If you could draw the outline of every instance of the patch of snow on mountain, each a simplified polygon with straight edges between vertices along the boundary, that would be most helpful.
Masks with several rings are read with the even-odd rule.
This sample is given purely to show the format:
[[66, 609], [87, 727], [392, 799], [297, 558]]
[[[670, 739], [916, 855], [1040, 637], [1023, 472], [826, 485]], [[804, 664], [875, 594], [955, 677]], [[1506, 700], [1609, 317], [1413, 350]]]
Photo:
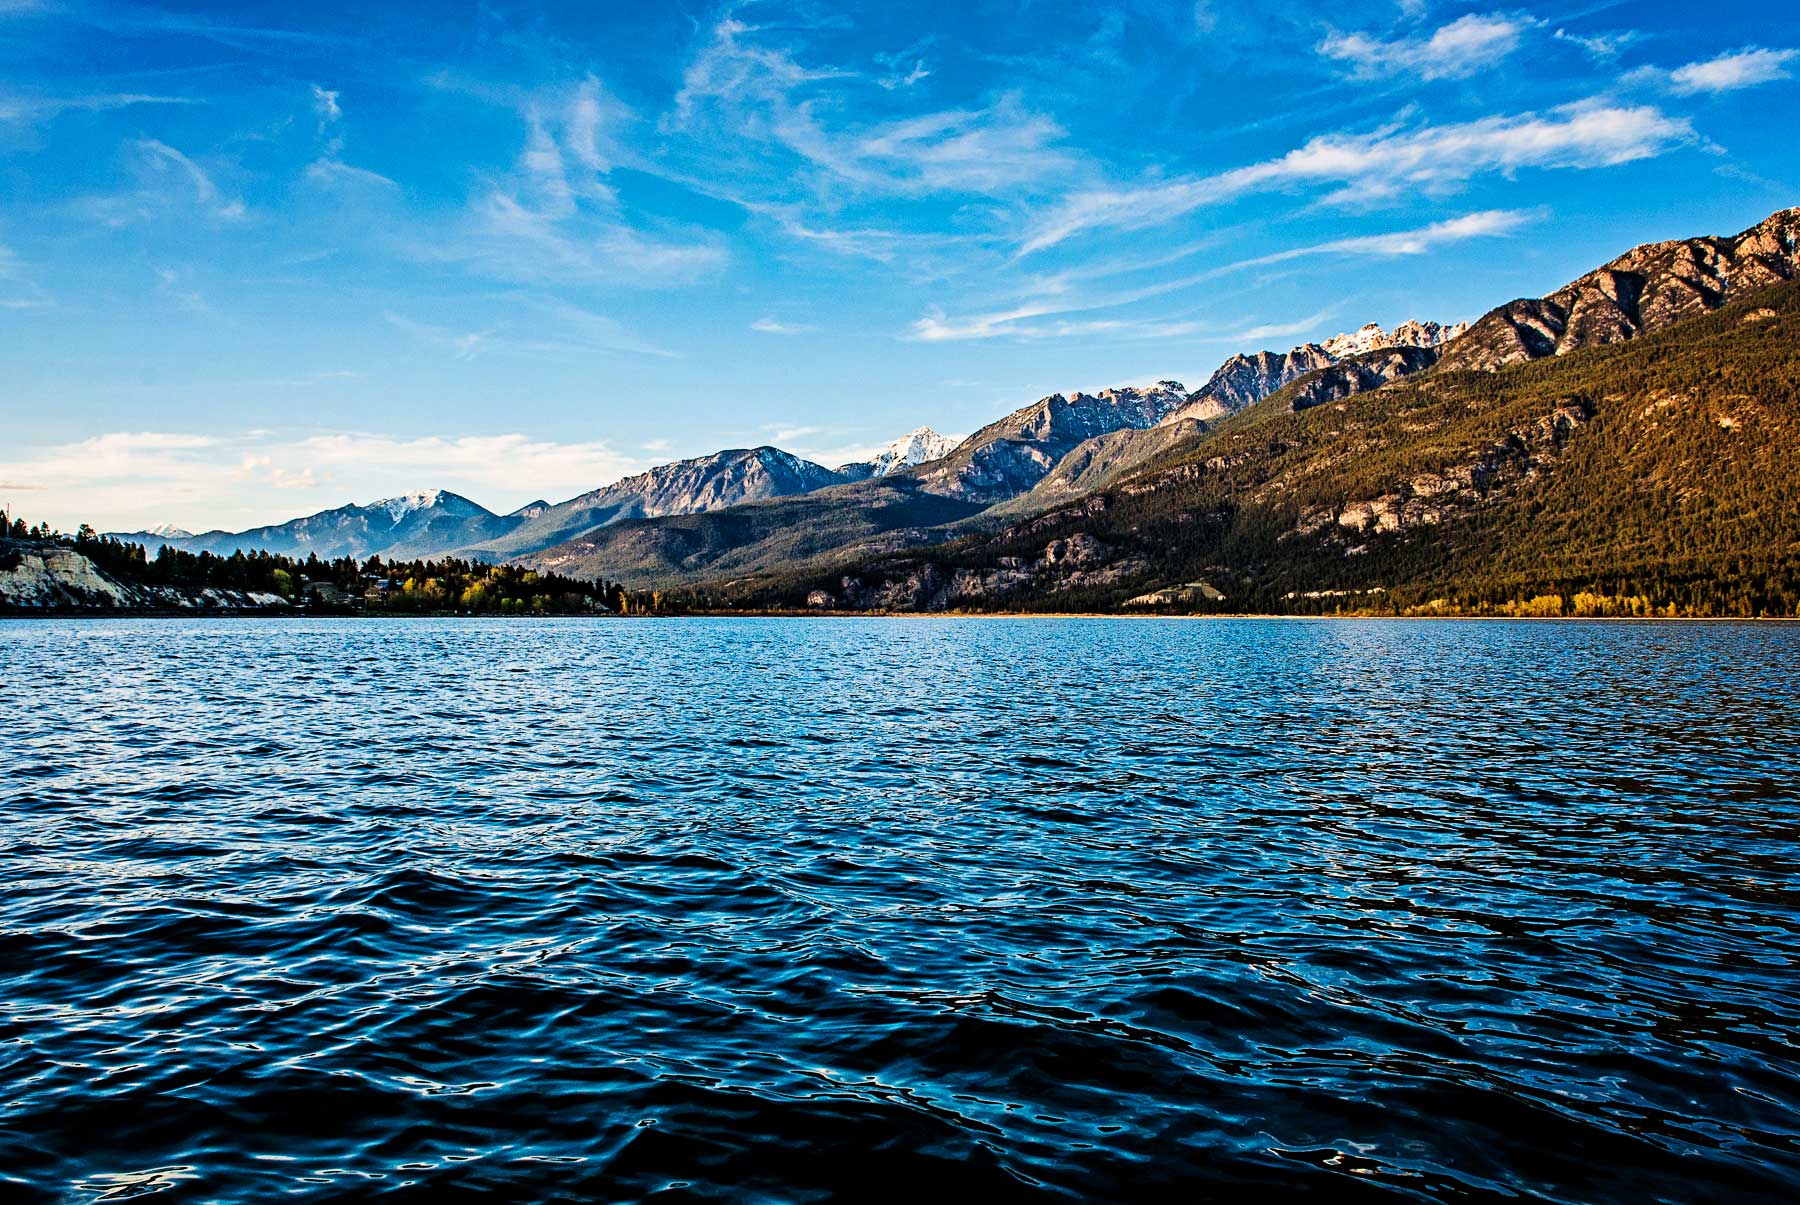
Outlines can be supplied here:
[[1408, 320], [1389, 332], [1376, 323], [1371, 322], [1353, 332], [1339, 334], [1324, 341], [1321, 346], [1334, 359], [1341, 359], [1367, 352], [1400, 346], [1435, 347], [1454, 339], [1467, 330], [1467, 322], [1445, 327], [1437, 322]]
[[394, 497], [377, 500], [369, 505], [369, 509], [384, 508], [388, 513], [392, 522], [398, 523], [408, 515], [417, 511], [431, 508], [439, 503], [442, 491], [434, 489], [410, 493]]
[[867, 462], [871, 468], [871, 477], [882, 477], [904, 468], [938, 459], [948, 454], [960, 441], [940, 435], [930, 428], [921, 426], [889, 443]]

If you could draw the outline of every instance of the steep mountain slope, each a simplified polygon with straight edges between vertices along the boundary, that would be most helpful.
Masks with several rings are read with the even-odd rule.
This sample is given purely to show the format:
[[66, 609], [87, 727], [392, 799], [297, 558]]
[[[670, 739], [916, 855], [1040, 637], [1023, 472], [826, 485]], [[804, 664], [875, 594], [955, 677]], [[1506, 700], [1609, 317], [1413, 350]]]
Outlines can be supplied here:
[[1432, 321], [1407, 320], [1390, 332], [1372, 322], [1353, 332], [1338, 335], [1319, 343], [1304, 344], [1285, 353], [1266, 351], [1235, 355], [1226, 360], [1189, 400], [1163, 420], [1166, 424], [1192, 420], [1211, 422], [1230, 415], [1270, 395], [1303, 376], [1365, 353], [1397, 348], [1436, 349], [1468, 330], [1468, 324], [1442, 325]]
[[1006, 517], [1037, 513], [1110, 484], [1152, 459], [1203, 437], [1208, 423], [1177, 415], [1149, 429], [1124, 429], [1084, 441], [1069, 452], [1030, 490], [993, 506], [970, 525]]
[[1148, 430], [1125, 429], [1092, 438], [1068, 452], [1030, 491], [996, 505], [995, 515], [1032, 513], [1105, 485], [1174, 447], [1200, 437], [1207, 426], [1240, 411], [1308, 376], [1312, 381], [1307, 392], [1296, 395], [1296, 404], [1308, 404], [1374, 387], [1429, 366], [1436, 361], [1437, 348], [1466, 328], [1408, 321], [1389, 333], [1373, 322], [1353, 334], [1337, 336], [1323, 344], [1305, 344], [1284, 354], [1266, 351], [1232, 356], [1185, 402]]
[[602, 576], [622, 580], [635, 589], [691, 583], [703, 577], [772, 572], [821, 557], [833, 561], [914, 546], [930, 538], [926, 532], [976, 513], [982, 505], [927, 492], [916, 478], [897, 473], [878, 479], [711, 511], [619, 522], [590, 530], [576, 538], [515, 560], [530, 567], [572, 576]]
[[831, 470], [768, 445], [750, 449], [733, 449], [663, 465], [548, 507], [500, 536], [459, 548], [463, 554], [498, 559], [537, 553], [605, 525], [631, 519], [688, 514], [720, 509], [744, 502], [803, 494], [841, 481]]
[[1211, 422], [1236, 412], [1270, 395], [1299, 377], [1335, 363], [1335, 358], [1318, 344], [1305, 344], [1286, 353], [1266, 351], [1234, 355], [1225, 361], [1205, 384], [1162, 421], [1167, 424], [1189, 421]]
[[1180, 382], [1164, 381], [1148, 389], [1130, 387], [1104, 390], [1096, 394], [1051, 395], [1016, 411], [972, 434], [948, 455], [906, 471], [928, 492], [965, 501], [988, 504], [1021, 494], [1047, 475], [1062, 457], [1086, 439], [1127, 428], [1146, 429], [1154, 426], [1187, 401]]
[[[976, 432], [946, 456], [859, 483], [816, 491], [773, 506], [764, 501], [711, 511], [706, 521], [671, 515], [604, 531], [592, 525], [551, 546], [514, 554], [523, 563], [568, 574], [605, 574], [637, 587], [671, 585], [709, 575], [767, 572], [819, 556], [832, 561], [949, 538], [947, 527], [1035, 484], [1066, 452], [1093, 434], [1153, 426], [1186, 396], [1178, 384], [1167, 382], [1150, 389], [1127, 388], [1045, 397]], [[533, 534], [522, 528], [519, 540]]]
[[228, 555], [237, 551], [267, 551], [302, 557], [314, 554], [327, 559], [343, 556], [396, 555], [420, 556], [443, 552], [473, 542], [494, 538], [518, 524], [515, 518], [499, 516], [464, 497], [444, 490], [430, 490], [379, 500], [366, 505], [348, 505], [290, 521], [234, 533], [216, 530], [186, 537], [145, 533], [124, 534], [116, 537], [154, 549], [164, 543], [185, 551]]
[[1792, 504], [1792, 482], [1800, 478], [1800, 284], [1791, 282], [1639, 339], [1486, 372], [1434, 372], [1340, 401], [1294, 408], [1292, 386], [1102, 490], [990, 535], [740, 586], [726, 595], [750, 605], [923, 609], [957, 606], [1071, 610], [1158, 607], [1197, 610], [1463, 609], [1587, 607], [1599, 613], [1793, 614], [1800, 605], [1800, 509]]
[[1446, 369], [1490, 370], [1513, 363], [1629, 339], [1715, 309], [1748, 292], [1800, 275], [1800, 207], [1780, 211], [1735, 237], [1701, 237], [1641, 245], [1544, 298], [1515, 300], [1483, 316], [1442, 356]]
[[[1734, 238], [1710, 237], [1642, 245], [1544, 299], [1516, 301], [1491, 311], [1473, 325], [1407, 321], [1388, 333], [1376, 324], [1280, 355], [1268, 352], [1231, 357], [1193, 397], [1164, 420], [1166, 424], [1214, 423], [1292, 384], [1288, 402], [1296, 409], [1338, 401], [1431, 369], [1492, 371], [1508, 364], [1629, 339], [1719, 307], [1730, 296], [1794, 277], [1800, 264], [1800, 208], [1781, 211]], [[1124, 433], [1069, 458], [1069, 470], [1048, 474], [1038, 488], [1005, 504], [1005, 513], [1030, 513], [1110, 483], [1182, 441]]]
[[891, 442], [869, 460], [849, 463], [838, 467], [834, 472], [843, 482], [850, 482], [887, 476], [894, 472], [943, 457], [953, 450], [959, 441], [938, 434], [929, 427], [919, 427]]

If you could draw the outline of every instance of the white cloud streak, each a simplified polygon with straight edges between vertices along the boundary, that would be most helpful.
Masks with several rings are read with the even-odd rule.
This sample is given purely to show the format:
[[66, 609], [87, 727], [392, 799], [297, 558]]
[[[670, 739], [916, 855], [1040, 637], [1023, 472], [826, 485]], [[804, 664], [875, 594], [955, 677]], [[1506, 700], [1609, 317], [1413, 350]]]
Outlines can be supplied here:
[[172, 146], [155, 139], [143, 139], [134, 144], [148, 172], [153, 176], [170, 177], [186, 183], [192, 191], [193, 203], [213, 216], [225, 220], [242, 219], [247, 212], [242, 200], [225, 196], [208, 173], [190, 157]]
[[1669, 76], [1670, 87], [1679, 94], [1727, 92], [1792, 78], [1786, 66], [1800, 55], [1800, 51], [1792, 49], [1751, 48], [1688, 64], [1672, 71]]
[[[915, 322], [908, 337], [917, 341], [940, 342], [1012, 337], [1023, 338], [1076, 337], [1111, 333], [1143, 338], [1185, 335], [1208, 329], [1204, 324], [1172, 319], [1112, 319], [1034, 323], [1033, 319], [1119, 308], [1194, 287], [1240, 271], [1308, 258], [1337, 256], [1386, 258], [1419, 255], [1467, 240], [1511, 235], [1542, 216], [1542, 211], [1487, 210], [1447, 219], [1414, 229], [1338, 239], [1231, 262], [1189, 275], [1110, 295], [1082, 297], [1054, 287], [1048, 296], [1008, 309], [957, 319], [933, 312]], [[1053, 287], [1062, 284], [1062, 278], [1052, 278]]]
[[[1069, 173], [1079, 158], [1061, 144], [1063, 129], [1047, 116], [1030, 111], [1016, 95], [1001, 95], [982, 107], [940, 110], [891, 121], [861, 124], [839, 118], [854, 88], [881, 87], [885, 80], [838, 68], [804, 66], [789, 49], [759, 42], [758, 28], [729, 17], [715, 25], [712, 39], [690, 63], [664, 129], [704, 139], [712, 132], [731, 152], [731, 169], [720, 167], [721, 175], [743, 175], [744, 157], [756, 147], [792, 156], [809, 170], [802, 183], [816, 195], [840, 188], [868, 195], [1003, 194]], [[770, 171], [766, 181], [791, 197], [792, 172]], [[924, 78], [917, 70], [896, 86]]]
[[817, 332], [818, 327], [808, 324], [784, 322], [770, 316], [765, 316], [754, 321], [749, 325], [752, 331], [769, 334], [782, 335], [791, 335]]
[[1466, 123], [1406, 129], [1391, 127], [1365, 135], [1320, 135], [1282, 157], [1213, 175], [1129, 188], [1091, 190], [1073, 195], [1029, 226], [1019, 252], [1026, 255], [1095, 229], [1141, 229], [1175, 220], [1199, 209], [1255, 193], [1307, 186], [1337, 186], [1325, 199], [1338, 204], [1379, 201], [1414, 191], [1436, 196], [1456, 190], [1478, 175], [1534, 168], [1598, 168], [1648, 158], [1694, 139], [1688, 121], [1668, 116], [1653, 106], [1624, 106], [1590, 101], [1542, 113], [1490, 117]]
[[540, 494], [555, 499], [568, 497], [650, 467], [642, 458], [620, 454], [604, 441], [561, 443], [516, 433], [416, 438], [369, 432], [249, 432], [221, 435], [153, 431], [108, 433], [73, 443], [11, 449], [0, 462], [0, 498], [19, 513], [71, 530], [85, 521], [103, 530], [128, 531], [167, 521], [191, 531], [219, 528], [238, 530], [422, 488], [448, 488], [503, 513]]
[[0, 122], [31, 123], [46, 121], [68, 112], [96, 112], [142, 105], [180, 106], [205, 103], [192, 98], [121, 92], [112, 93], [54, 97], [18, 95], [0, 95]]
[[1517, 49], [1530, 22], [1498, 13], [1486, 15], [1468, 14], [1436, 30], [1429, 38], [1382, 41], [1360, 33], [1331, 35], [1320, 45], [1320, 53], [1350, 64], [1359, 78], [1376, 78], [1395, 73], [1410, 73], [1426, 80], [1466, 78], [1507, 58]]

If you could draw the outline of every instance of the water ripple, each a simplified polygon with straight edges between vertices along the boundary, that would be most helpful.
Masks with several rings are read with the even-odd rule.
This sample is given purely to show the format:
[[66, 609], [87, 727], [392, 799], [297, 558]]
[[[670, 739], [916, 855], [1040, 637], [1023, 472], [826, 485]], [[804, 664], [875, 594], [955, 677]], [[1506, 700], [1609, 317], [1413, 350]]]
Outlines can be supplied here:
[[1788, 1201], [1800, 1194], [1800, 629], [1755, 625], [1030, 621], [197, 621], [9, 621], [0, 630], [0, 1195], [41, 1201], [498, 1198], [556, 1202], [672, 1196], [788, 1200], [925, 1192], [1010, 1199], [1328, 1197], [1333, 1200]]

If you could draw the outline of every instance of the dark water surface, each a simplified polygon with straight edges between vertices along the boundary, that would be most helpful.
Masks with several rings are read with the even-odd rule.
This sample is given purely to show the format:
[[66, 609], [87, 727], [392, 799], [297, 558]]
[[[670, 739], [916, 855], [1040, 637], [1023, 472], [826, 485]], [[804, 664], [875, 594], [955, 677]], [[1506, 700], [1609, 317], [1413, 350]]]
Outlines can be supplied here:
[[905, 1192], [984, 1198], [1520, 1198], [1615, 1202], [1800, 1199], [1800, 627], [1734, 625], [1101, 621], [169, 621], [12, 621], [0, 636], [0, 1197], [71, 1202], [152, 1193], [189, 1201], [724, 1198], [798, 1200]]

